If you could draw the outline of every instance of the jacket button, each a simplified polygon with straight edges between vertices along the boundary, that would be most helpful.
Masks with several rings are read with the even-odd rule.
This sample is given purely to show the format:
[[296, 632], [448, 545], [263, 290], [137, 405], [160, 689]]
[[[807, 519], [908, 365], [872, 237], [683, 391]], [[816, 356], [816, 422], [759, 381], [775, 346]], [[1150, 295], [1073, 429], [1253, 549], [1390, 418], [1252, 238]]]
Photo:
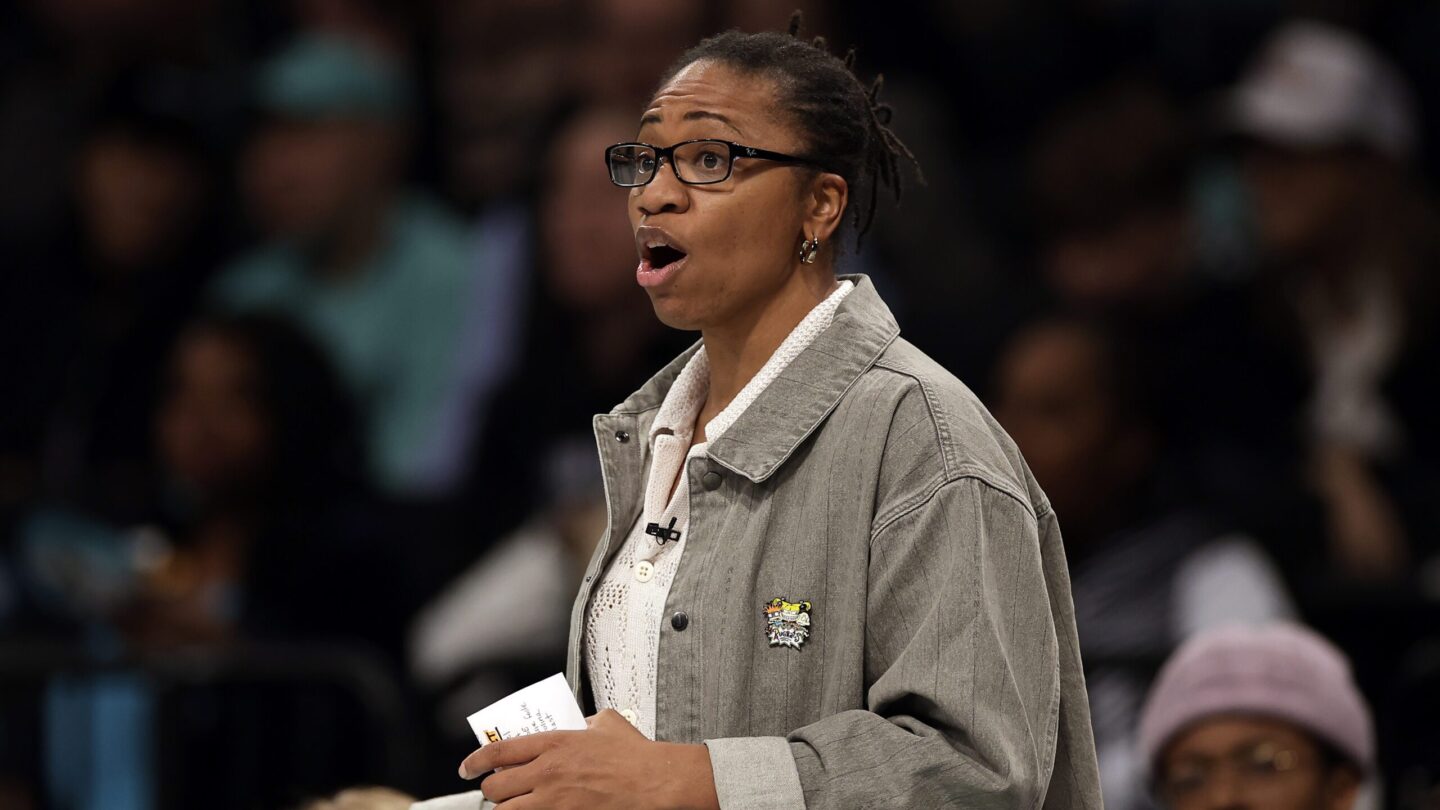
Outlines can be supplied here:
[[713, 470], [704, 473], [701, 479], [702, 486], [709, 491], [713, 491], [719, 488], [722, 482], [722, 478], [721, 474]]
[[688, 627], [689, 621], [688, 615], [682, 611], [673, 614], [671, 618], [671, 625], [675, 631], [683, 631]]
[[630, 438], [629, 432], [622, 430], [617, 430], [614, 435], [617, 442], [622, 443], [628, 442]]

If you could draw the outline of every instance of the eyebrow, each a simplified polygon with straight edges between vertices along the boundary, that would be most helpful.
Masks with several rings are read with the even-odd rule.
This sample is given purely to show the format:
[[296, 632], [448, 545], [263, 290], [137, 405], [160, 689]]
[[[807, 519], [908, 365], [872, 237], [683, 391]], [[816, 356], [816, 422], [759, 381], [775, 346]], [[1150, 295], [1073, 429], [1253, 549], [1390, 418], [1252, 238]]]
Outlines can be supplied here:
[[[682, 117], [682, 121], [711, 120], [716, 121], [727, 127], [738, 135], [743, 135], [740, 129], [728, 118], [720, 113], [704, 110], [692, 110], [685, 113]], [[650, 124], [657, 124], [662, 122], [662, 116], [656, 112], [644, 114], [641, 120], [641, 127]]]

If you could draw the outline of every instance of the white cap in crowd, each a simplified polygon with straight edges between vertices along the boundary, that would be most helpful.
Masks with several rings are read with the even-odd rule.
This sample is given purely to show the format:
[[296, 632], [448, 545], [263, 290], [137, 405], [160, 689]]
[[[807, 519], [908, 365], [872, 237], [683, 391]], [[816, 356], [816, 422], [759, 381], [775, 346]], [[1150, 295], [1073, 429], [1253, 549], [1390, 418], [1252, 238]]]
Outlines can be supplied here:
[[1222, 125], [1229, 131], [1286, 147], [1303, 148], [1360, 145], [1397, 160], [1409, 160], [1417, 145], [1417, 111], [1409, 85], [1393, 64], [1357, 34], [1335, 26], [1306, 19], [1284, 23], [1264, 45], [1258, 58], [1224, 102]]

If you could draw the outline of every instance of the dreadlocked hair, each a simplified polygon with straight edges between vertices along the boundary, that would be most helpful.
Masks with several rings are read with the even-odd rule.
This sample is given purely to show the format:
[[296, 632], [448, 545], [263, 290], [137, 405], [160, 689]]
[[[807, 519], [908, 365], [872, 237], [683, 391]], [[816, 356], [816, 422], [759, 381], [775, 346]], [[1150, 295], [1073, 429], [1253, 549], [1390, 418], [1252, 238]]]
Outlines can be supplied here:
[[878, 99], [883, 86], [883, 75], [878, 75], [867, 90], [855, 73], [856, 49], [850, 48], [842, 59], [831, 53], [823, 36], [806, 41], [801, 35], [802, 15], [798, 10], [792, 15], [787, 32], [744, 33], [732, 30], [707, 38], [685, 52], [663, 77], [662, 86], [691, 64], [710, 60], [745, 73], [770, 79], [777, 84], [779, 107], [788, 112], [805, 142], [804, 156], [846, 180], [858, 205], [851, 205], [851, 218], [856, 231], [856, 249], [874, 221], [881, 187], [891, 190], [897, 205], [902, 195], [901, 163], [909, 163], [920, 182], [924, 182], [916, 157], [889, 127], [894, 110]]

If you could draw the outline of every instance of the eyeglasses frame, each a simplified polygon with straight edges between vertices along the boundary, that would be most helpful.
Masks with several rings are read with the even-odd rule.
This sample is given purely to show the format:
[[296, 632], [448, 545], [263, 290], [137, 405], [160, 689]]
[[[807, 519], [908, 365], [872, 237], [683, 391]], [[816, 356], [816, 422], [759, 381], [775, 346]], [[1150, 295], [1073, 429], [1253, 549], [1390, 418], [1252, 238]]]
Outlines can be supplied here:
[[[762, 159], [784, 164], [807, 165], [824, 170], [818, 163], [811, 159], [745, 145], [721, 139], [704, 138], [681, 141], [664, 148], [641, 142], [620, 142], [607, 147], [604, 154], [606, 168], [613, 184], [622, 188], [640, 188], [649, 184], [660, 174], [659, 167], [662, 161], [669, 162], [677, 180], [687, 185], [712, 185], [724, 182], [732, 177], [735, 160], [742, 158]], [[685, 180], [674, 167], [673, 154], [678, 148], [697, 143], [713, 143], [728, 146], [730, 158], [725, 175], [719, 179], [696, 182]], [[655, 154], [657, 168], [644, 183], [624, 184], [617, 182], [609, 171], [611, 153], [621, 147], [642, 147], [652, 150]]]
[[1276, 777], [1302, 769], [1306, 764], [1297, 752], [1271, 741], [1263, 741], [1231, 751], [1203, 763], [1204, 773], [1199, 774], [1200, 782], [1186, 795], [1176, 790], [1176, 786], [1166, 778], [1157, 779], [1154, 786], [1158, 793], [1171, 793], [1167, 803], [1175, 805], [1204, 796], [1213, 786], [1217, 770], [1228, 770], [1244, 784], [1252, 789], [1265, 786], [1263, 780], [1257, 783], [1253, 780], [1259, 773], [1252, 768], [1262, 762], [1271, 765], [1274, 769], [1267, 778]]

